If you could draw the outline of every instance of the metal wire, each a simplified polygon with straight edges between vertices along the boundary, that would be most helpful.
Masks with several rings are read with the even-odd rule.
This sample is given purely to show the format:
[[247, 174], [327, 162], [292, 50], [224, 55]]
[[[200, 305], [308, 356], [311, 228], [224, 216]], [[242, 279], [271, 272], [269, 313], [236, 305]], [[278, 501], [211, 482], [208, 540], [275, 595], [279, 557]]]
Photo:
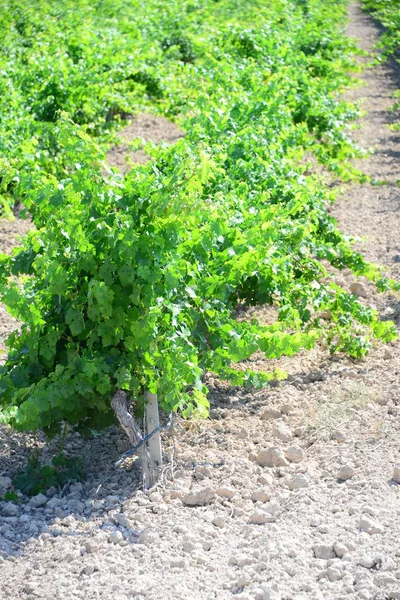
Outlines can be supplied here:
[[173, 413], [171, 411], [167, 424], [163, 426], [160, 425], [142, 439], [136, 446], [122, 454], [121, 456], [115, 464], [116, 467], [120, 466], [125, 460], [127, 458], [131, 456], [137, 452], [148, 440], [154, 436], [157, 432], [169, 429], [172, 424]]

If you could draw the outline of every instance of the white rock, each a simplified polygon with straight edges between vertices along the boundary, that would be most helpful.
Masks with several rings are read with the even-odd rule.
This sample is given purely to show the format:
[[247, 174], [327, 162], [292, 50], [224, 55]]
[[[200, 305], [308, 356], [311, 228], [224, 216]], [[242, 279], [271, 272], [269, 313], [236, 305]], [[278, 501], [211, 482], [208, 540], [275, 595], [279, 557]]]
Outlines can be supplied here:
[[296, 474], [289, 480], [288, 485], [289, 489], [293, 491], [297, 489], [303, 488], [308, 486], [308, 481], [306, 477], [304, 475], [300, 474]]
[[258, 477], [258, 478], [257, 482], [261, 485], [272, 485], [274, 481], [274, 478], [272, 474], [267, 472], [262, 474]]
[[34, 508], [38, 508], [45, 505], [48, 502], [49, 498], [48, 498], [43, 494], [41, 493], [31, 498], [30, 503], [30, 505], [34, 507]]
[[400, 484], [400, 466], [397, 466], [393, 468], [393, 472], [392, 477], [393, 481]]
[[342, 481], [345, 481], [349, 479], [353, 476], [355, 472], [354, 468], [349, 465], [346, 464], [341, 467], [338, 472], [338, 479]]
[[229, 560], [229, 564], [235, 566], [242, 567], [253, 564], [254, 560], [254, 558], [245, 553], [241, 553], [237, 554], [232, 554]]
[[258, 465], [265, 467], [285, 467], [289, 466], [289, 464], [282, 453], [281, 449], [275, 447], [271, 447], [266, 450], [262, 450], [257, 454], [256, 461]]
[[326, 572], [326, 576], [329, 581], [333, 582], [342, 579], [343, 574], [342, 573], [339, 569], [335, 569], [334, 567], [329, 567]]
[[48, 500], [46, 507], [51, 509], [52, 510], [63, 505], [63, 500], [59, 498], [55, 497], [53, 497]]
[[340, 542], [336, 542], [333, 548], [335, 553], [337, 557], [342, 558], [343, 558], [348, 551], [348, 547], [344, 544]]
[[361, 283], [357, 282], [353, 282], [350, 286], [350, 292], [354, 295], [358, 297], [366, 298], [368, 294], [366, 289]]
[[123, 539], [123, 535], [120, 531], [116, 530], [112, 532], [109, 537], [109, 542], [113, 543], [114, 544], [119, 544], [124, 538]]
[[0, 479], [0, 496], [4, 492], [9, 488], [11, 487], [12, 483], [12, 479], [6, 476], [1, 476]]
[[182, 547], [183, 551], [187, 553], [190, 553], [196, 550], [196, 546], [197, 547], [195, 543], [191, 541], [184, 541]]
[[256, 599], [258, 600], [281, 600], [282, 597], [277, 585], [278, 584], [266, 584], [262, 586], [262, 591], [263, 595]]
[[377, 395], [375, 398], [375, 402], [380, 405], [383, 406], [384, 406], [388, 405], [389, 399], [386, 395]]
[[83, 545], [87, 553], [92, 554], [96, 553], [97, 552], [99, 548], [97, 544], [92, 540], [87, 540]]
[[385, 348], [383, 353], [383, 357], [385, 360], [389, 360], [393, 359], [393, 355], [388, 348]]
[[230, 500], [231, 499], [232, 499], [235, 494], [235, 490], [233, 488], [227, 487], [220, 487], [222, 488], [218, 488], [215, 493], [219, 496]]
[[271, 495], [269, 491], [265, 489], [258, 489], [260, 490], [256, 490], [252, 493], [251, 498], [253, 502], [261, 502], [266, 503], [264, 502], [269, 502]]
[[81, 494], [83, 490], [83, 484], [78, 482], [71, 485], [70, 484], [69, 491], [69, 496], [75, 495], [79, 495]]
[[245, 440], [249, 438], [249, 433], [244, 427], [237, 432], [237, 436], [240, 440], [241, 439]]
[[314, 547], [314, 554], [316, 558], [328, 560], [328, 559], [335, 558], [335, 553], [333, 549], [332, 545], [324, 544], [316, 544]]
[[19, 508], [15, 503], [11, 502], [7, 502], [7, 504], [3, 507], [2, 514], [6, 517], [14, 517], [19, 515], [20, 510]]
[[158, 535], [150, 529], [146, 529], [142, 531], [141, 531], [139, 535], [138, 542], [139, 544], [143, 544], [149, 546], [160, 540], [159, 539]]
[[183, 496], [182, 501], [185, 505], [190, 506], [203, 506], [211, 503], [215, 497], [216, 494], [214, 489], [210, 487], [201, 488], [192, 490], [190, 492]]
[[218, 528], [224, 528], [226, 524], [225, 520], [222, 517], [218, 516], [212, 520], [213, 525], [217, 527]]
[[186, 566], [186, 561], [183, 559], [174, 559], [170, 561], [170, 568], [180, 568], [184, 569]]
[[291, 462], [298, 463], [302, 461], [304, 457], [304, 453], [302, 449], [299, 446], [293, 445], [287, 448], [285, 452], [285, 457]]
[[118, 513], [113, 516], [115, 522], [125, 528], [130, 529], [132, 528], [132, 524], [131, 522], [125, 515], [121, 513]]
[[275, 437], [284, 442], [288, 442], [289, 441], [293, 438], [293, 434], [292, 431], [289, 426], [282, 422], [280, 422], [275, 426], [274, 433]]
[[345, 434], [342, 431], [338, 430], [334, 430], [331, 434], [331, 439], [334, 440], [339, 443], [343, 443], [346, 439], [346, 438]]
[[364, 567], [368, 569], [372, 568], [376, 565], [381, 565], [382, 561], [379, 557], [375, 557], [370, 555], [363, 555], [359, 561], [359, 564]]
[[282, 417], [282, 413], [278, 410], [274, 408], [270, 407], [268, 407], [261, 413], [260, 418], [261, 420], [265, 420], [278, 419]]
[[299, 438], [304, 436], [305, 435], [307, 430], [306, 427], [300, 426], [299, 426], [294, 429], [294, 436]]
[[248, 521], [250, 524], [254, 524], [261, 525], [266, 523], [270, 521], [271, 517], [265, 512], [261, 510], [256, 510], [258, 511], [253, 511], [250, 515]]
[[359, 526], [361, 531], [365, 531], [367, 533], [371, 535], [374, 534], [380, 534], [384, 533], [384, 526], [379, 523], [375, 521], [374, 521], [365, 515], [363, 515], [360, 519], [360, 521]]
[[162, 494], [159, 492], [152, 492], [151, 494], [150, 492], [149, 498], [151, 502], [156, 503], [162, 502], [163, 500]]
[[93, 574], [95, 570], [96, 570], [94, 565], [92, 564], [87, 566], [83, 569], [82, 573], [89, 576]]
[[281, 506], [278, 501], [274, 500], [272, 500], [267, 504], [266, 505], [264, 511], [270, 515], [275, 516], [281, 511]]

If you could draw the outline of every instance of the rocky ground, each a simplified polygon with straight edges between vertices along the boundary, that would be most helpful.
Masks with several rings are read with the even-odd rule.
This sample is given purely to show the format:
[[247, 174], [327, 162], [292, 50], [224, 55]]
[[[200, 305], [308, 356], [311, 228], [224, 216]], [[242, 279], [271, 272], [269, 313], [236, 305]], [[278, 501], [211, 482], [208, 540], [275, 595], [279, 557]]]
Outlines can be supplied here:
[[[211, 419], [205, 422], [177, 422], [164, 437], [165, 465], [158, 486], [144, 495], [137, 469], [133, 461], [116, 470], [114, 462], [127, 447], [123, 435], [116, 428], [89, 442], [72, 433], [66, 438], [65, 451], [82, 456], [87, 476], [85, 482], [50, 490], [26, 503], [0, 502], [0, 598], [29, 599], [200, 600], [237, 598], [243, 600], [361, 599], [366, 600], [400, 599], [400, 343], [375, 346], [366, 360], [356, 361], [340, 356], [330, 357], [323, 348], [281, 362], [291, 374], [288, 382], [256, 393], [211, 382]], [[400, 278], [400, 241], [399, 134], [390, 130], [392, 94], [398, 84], [396, 67], [388, 62], [366, 70], [362, 85], [348, 93], [350, 99], [360, 99], [366, 114], [353, 137], [374, 152], [361, 167], [381, 184], [349, 185], [333, 209], [344, 230], [366, 238], [359, 244], [370, 260], [386, 265], [392, 276]], [[0, 430], [0, 488], [6, 489], [33, 447], [43, 447], [43, 438]], [[351, 6], [348, 34], [358, 38], [363, 49], [370, 50], [379, 36], [375, 24], [355, 5]], [[363, 281], [359, 290], [367, 302], [375, 304], [383, 316], [400, 323], [400, 303], [393, 295], [379, 296]], [[0, 312], [1, 336], [13, 324]], [[355, 282], [347, 272], [339, 275], [344, 286]], [[49, 456], [56, 451], [56, 440], [43, 451]]]

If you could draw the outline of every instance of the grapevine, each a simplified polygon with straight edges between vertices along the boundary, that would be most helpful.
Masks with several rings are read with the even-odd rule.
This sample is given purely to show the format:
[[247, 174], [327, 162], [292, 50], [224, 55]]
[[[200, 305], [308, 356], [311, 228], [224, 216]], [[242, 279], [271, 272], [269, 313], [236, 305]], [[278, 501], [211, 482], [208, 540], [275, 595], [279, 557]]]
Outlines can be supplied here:
[[[272, 3], [178, 1], [182, 35], [174, 31], [174, 17], [157, 2], [149, 2], [149, 16], [144, 22], [119, 20], [125, 40], [110, 69], [114, 76], [112, 89], [92, 103], [76, 92], [86, 81], [70, 79], [71, 88], [41, 88], [17, 86], [17, 94], [25, 94], [20, 127], [11, 134], [11, 124], [16, 122], [15, 104], [11, 105], [4, 152], [3, 203], [10, 208], [18, 198], [33, 217], [35, 227], [11, 256], [0, 256], [0, 294], [10, 313], [23, 322], [22, 328], [8, 336], [8, 359], [0, 371], [1, 419], [21, 430], [43, 429], [52, 436], [64, 422], [87, 432], [110, 424], [114, 418], [109, 401], [117, 390], [128, 391], [138, 412], [143, 405], [144, 389], [158, 394], [163, 410], [207, 416], [208, 407], [205, 373], [211, 372], [238, 385], [264, 386], [284, 373], [238, 370], [234, 365], [260, 351], [268, 358], [291, 355], [325, 338], [332, 348], [359, 357], [366, 353], [372, 336], [388, 341], [396, 337], [393, 323], [379, 321], [378, 313], [332, 282], [331, 269], [349, 268], [383, 287], [391, 285], [377, 268], [352, 249], [352, 240], [340, 232], [328, 209], [335, 196], [319, 177], [309, 174], [307, 156], [311, 153], [338, 177], [357, 176], [345, 161], [359, 153], [347, 136], [347, 122], [357, 114], [356, 108], [338, 99], [341, 88], [349, 82], [352, 48], [341, 32], [344, 2], [278, 0]], [[176, 115], [187, 136], [172, 147], [150, 147], [151, 163], [133, 168], [125, 178], [106, 168], [104, 150], [113, 133], [105, 132], [110, 114], [132, 110], [132, 105], [140, 109], [149, 104], [165, 114]], [[121, 5], [104, 3], [97, 14], [83, 0], [78, 9], [88, 15], [76, 44], [70, 47], [65, 73], [75, 73], [73, 66], [90, 58], [86, 27], [108, 22], [103, 10], [118, 15]], [[236, 319], [235, 313], [241, 305], [273, 304], [279, 316], [271, 326]], [[139, 60], [148, 66], [135, 65], [129, 78], [125, 54], [139, 40], [147, 40]], [[37, 35], [48, 43], [45, 58], [52, 64], [50, 34], [56, 25], [50, 20]], [[23, 27], [40, 26], [22, 1]], [[50, 3], [50, 11], [70, 11], [71, 2]], [[17, 47], [23, 60], [31, 58], [33, 50]], [[18, 61], [9, 77], [20, 76]], [[71, 45], [72, 28], [62, 41]], [[105, 28], [104, 40], [115, 34]]]

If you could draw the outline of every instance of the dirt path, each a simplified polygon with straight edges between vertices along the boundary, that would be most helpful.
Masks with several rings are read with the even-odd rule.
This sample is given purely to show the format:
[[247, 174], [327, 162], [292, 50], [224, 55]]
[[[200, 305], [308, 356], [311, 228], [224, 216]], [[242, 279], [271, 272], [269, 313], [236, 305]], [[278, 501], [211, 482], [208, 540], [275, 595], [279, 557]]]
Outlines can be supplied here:
[[[211, 396], [213, 421], [187, 424], [175, 429], [175, 439], [165, 439], [167, 465], [163, 482], [174, 474], [173, 483], [166, 483], [148, 496], [140, 492], [136, 470], [114, 470], [113, 463], [124, 446], [118, 430], [111, 430], [103, 437], [86, 443], [76, 436], [69, 436], [65, 449], [81, 452], [89, 475], [87, 481], [51, 496], [34, 498], [26, 507], [0, 503], [0, 594], [0, 598], [26, 599], [201, 600], [260, 600], [345, 599], [400, 599], [400, 487], [392, 479], [393, 469], [400, 466], [399, 434], [400, 398], [400, 346], [398, 342], [387, 348], [378, 345], [362, 363], [340, 358], [329, 359], [321, 350], [305, 362], [298, 358], [291, 365], [291, 381], [276, 388], [254, 394], [240, 389], [215, 387]], [[399, 136], [387, 127], [394, 117], [390, 110], [398, 72], [389, 64], [366, 71], [363, 86], [351, 92], [351, 98], [365, 98], [362, 105], [368, 112], [354, 138], [365, 146], [377, 148], [375, 154], [362, 163], [373, 178], [386, 180], [382, 185], [351, 185], [335, 207], [334, 212], [345, 231], [367, 237], [360, 245], [371, 260], [387, 265], [394, 276], [400, 279], [400, 241]], [[0, 456], [0, 473], [11, 475], [33, 444], [42, 442], [27, 436], [7, 435], [3, 432], [3, 452]], [[361, 39], [361, 45], [369, 50], [379, 35], [371, 20], [355, 5], [351, 7], [349, 34]], [[390, 296], [378, 297], [365, 283], [369, 301], [373, 301], [383, 314], [400, 322], [399, 302]], [[340, 277], [348, 284], [351, 276], [345, 273]]]

